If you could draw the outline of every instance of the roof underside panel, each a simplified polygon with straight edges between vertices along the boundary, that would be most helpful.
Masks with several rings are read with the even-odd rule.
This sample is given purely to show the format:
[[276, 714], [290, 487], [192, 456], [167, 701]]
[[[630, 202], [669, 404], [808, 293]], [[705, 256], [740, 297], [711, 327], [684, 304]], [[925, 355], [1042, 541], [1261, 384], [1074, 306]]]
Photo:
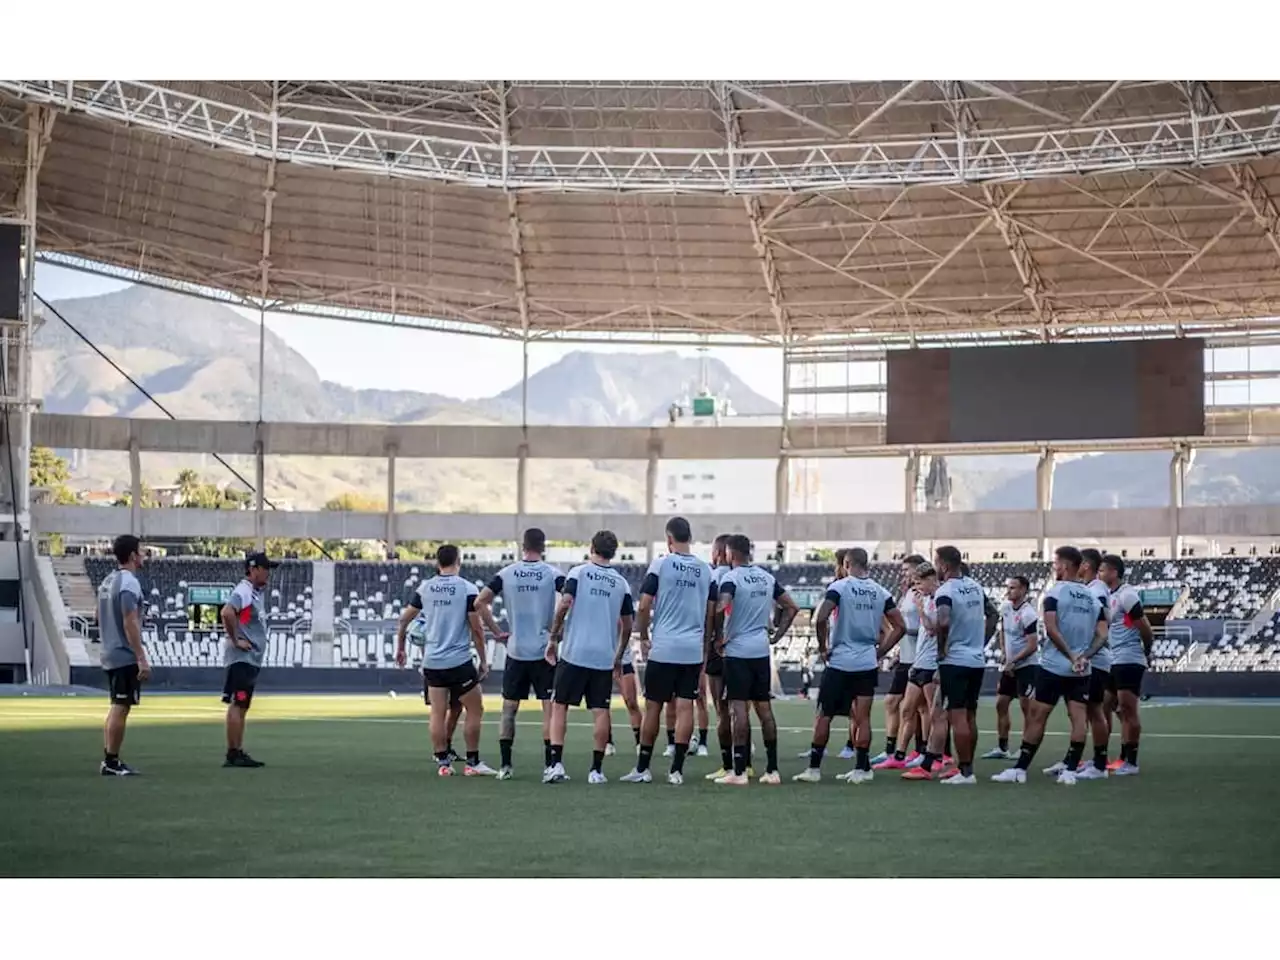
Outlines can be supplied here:
[[0, 213], [21, 208], [26, 112], [59, 104], [39, 175], [39, 244], [44, 255], [294, 309], [394, 322], [397, 317], [493, 335], [729, 336], [767, 342], [955, 339], [984, 332], [1009, 337], [1065, 338], [1141, 328], [1248, 331], [1280, 313], [1280, 83], [962, 82], [792, 83], [737, 81], [646, 83], [303, 81], [242, 83], [0, 81]]

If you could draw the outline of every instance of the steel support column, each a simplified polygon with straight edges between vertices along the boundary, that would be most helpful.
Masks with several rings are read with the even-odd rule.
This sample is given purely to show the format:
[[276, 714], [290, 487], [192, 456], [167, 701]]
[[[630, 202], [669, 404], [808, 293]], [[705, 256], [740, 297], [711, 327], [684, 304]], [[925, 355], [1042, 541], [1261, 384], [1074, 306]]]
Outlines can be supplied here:
[[519, 445], [517, 457], [517, 480], [516, 487], [517, 509], [515, 537], [518, 548], [522, 541], [522, 534], [526, 520], [527, 512], [527, 469], [529, 446], [526, 442]]
[[14, 474], [10, 508], [13, 515], [15, 540], [30, 540], [31, 534], [30, 460], [32, 443], [33, 383], [33, 351], [35, 326], [35, 271], [38, 225], [38, 187], [39, 173], [52, 130], [55, 115], [49, 107], [32, 105], [27, 108], [26, 150], [22, 196], [23, 257], [22, 262], [22, 299], [17, 333], [16, 370], [9, 371], [17, 380], [16, 400], [18, 409], [7, 408], [3, 411], [7, 419], [6, 440], [11, 446], [14, 435], [14, 413], [17, 414], [17, 449], [14, 453]]
[[652, 442], [649, 446], [646, 474], [645, 497], [645, 537], [646, 563], [652, 563], [654, 556], [654, 511], [656, 495], [658, 464], [660, 453], [660, 447]]
[[265, 551], [264, 497], [265, 463], [264, 443], [259, 432], [259, 437], [256, 442], [254, 455], [255, 461], [255, 547], [258, 551]]
[[1171, 458], [1169, 474], [1170, 540], [1170, 557], [1176, 559], [1182, 555], [1184, 540], [1181, 530], [1181, 510], [1184, 505], [1186, 476], [1194, 460], [1194, 449], [1184, 444], [1179, 444], [1175, 449]]
[[130, 486], [131, 493], [130, 514], [130, 533], [138, 538], [142, 536], [141, 512], [142, 506], [142, 487], [139, 440], [134, 436], [130, 441], [129, 452]]
[[919, 480], [920, 454], [913, 451], [905, 459], [904, 480], [905, 493], [904, 502], [904, 554], [910, 554], [915, 552], [915, 518], [917, 503], [917, 495]]
[[387, 460], [387, 490], [386, 531], [385, 536], [388, 559], [394, 558], [397, 551], [396, 509], [396, 467], [398, 447], [395, 443], [389, 443], [386, 448]]
[[1051, 548], [1048, 535], [1047, 515], [1052, 506], [1055, 459], [1054, 451], [1046, 449], [1041, 452], [1036, 468], [1036, 507], [1038, 519], [1039, 539], [1038, 547], [1042, 558], [1047, 559]]
[[781, 563], [785, 555], [785, 520], [789, 510], [790, 478], [790, 458], [784, 451], [778, 458], [775, 477], [775, 524], [774, 535], [775, 543], [780, 545], [782, 555], [778, 558]]
[[257, 418], [260, 423], [264, 420], [265, 342], [265, 308], [270, 288], [270, 275], [274, 200], [276, 196], [277, 162], [279, 133], [279, 81], [273, 81], [270, 132], [271, 153], [267, 165], [266, 181], [263, 192], [264, 205], [263, 228], [260, 267], [259, 352]]

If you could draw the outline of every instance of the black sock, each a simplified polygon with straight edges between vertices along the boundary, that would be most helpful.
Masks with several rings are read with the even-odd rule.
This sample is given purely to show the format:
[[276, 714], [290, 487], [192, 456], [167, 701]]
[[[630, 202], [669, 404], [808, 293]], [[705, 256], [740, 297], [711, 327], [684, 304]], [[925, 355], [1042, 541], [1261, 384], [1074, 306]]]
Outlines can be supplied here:
[[815, 744], [811, 744], [809, 759], [809, 768], [814, 769], [820, 769], [826, 747]]
[[884, 752], [887, 756], [896, 753], [897, 740], [897, 736], [887, 736], [886, 738]]
[[846, 740], [845, 748], [844, 749], [851, 752], [855, 749], [853, 742], [851, 738]]
[[104, 750], [104, 761], [110, 766], [118, 764], [119, 760], [118, 754], [108, 752]]
[[[448, 749], [444, 751], [436, 752], [435, 756], [439, 765], [444, 766], [449, 764], [449, 754]], [[228, 756], [231, 757], [238, 751], [228, 750]]]
[[733, 752], [731, 746], [730, 748], [721, 748], [722, 769], [726, 771], [731, 771], [733, 767]]
[[748, 765], [749, 745], [745, 744], [741, 745], [735, 744], [732, 749], [732, 766], [734, 775], [740, 775], [744, 774]]
[[899, 748], [894, 752], [893, 757], [896, 761], [901, 761], [905, 760], [906, 754], [905, 749]]
[[550, 740], [544, 738], [544, 767], [549, 767], [553, 765], [552, 756], [552, 749]]
[[939, 759], [937, 755], [927, 750], [923, 753], [923, 758], [921, 768], [927, 772], [931, 772], [932, 768], [935, 763]]
[[924, 737], [922, 733], [918, 731], [915, 737], [914, 749], [917, 754], [922, 754], [926, 751], [927, 745]]
[[451, 740], [446, 742], [446, 750], [449, 755], [455, 755], [452, 746]]
[[690, 746], [687, 744], [676, 743], [674, 757], [671, 766], [671, 772], [682, 772], [684, 763]]
[[1009, 739], [1007, 736], [999, 738], [998, 744], [999, 748], [1002, 752], [1008, 752]]
[[509, 739], [500, 739], [499, 743], [500, 749], [500, 762], [502, 767], [510, 767], [512, 764], [512, 750], [513, 740]]
[[961, 776], [966, 777], [972, 776], [973, 772], [973, 766], [972, 762], [959, 762], [959, 772]]
[[698, 742], [699, 748], [703, 748], [707, 746], [709, 741], [708, 738], [709, 732], [708, 728], [699, 728], [698, 733]]
[[1122, 762], [1126, 763], [1129, 762], [1129, 751], [1131, 745], [1127, 742], [1122, 742], [1120, 747], [1119, 758]]
[[773, 740], [766, 740], [765, 743], [767, 759], [766, 762], [766, 768], [767, 772], [772, 773], [777, 771], [778, 764], [777, 757], [777, 739]]
[[641, 744], [637, 757], [636, 770], [642, 773], [649, 768], [654, 747]]
[[1016, 767], [1024, 771], [1028, 770], [1039, 748], [1040, 743], [1030, 743], [1023, 740], [1020, 747], [1019, 756]]
[[613, 737], [611, 731], [607, 740], [607, 745], [614, 745]]
[[869, 748], [865, 747], [855, 747], [856, 758], [855, 761], [855, 769], [866, 771], [870, 771], [869, 752]]
[[592, 763], [591, 770], [597, 772], [601, 772], [604, 755], [604, 750], [594, 750], [592, 756]]
[[562, 763], [563, 757], [563, 744], [551, 744], [550, 748], [551, 754], [551, 767]]
[[1085, 745], [1083, 741], [1073, 741], [1069, 743], [1069, 748], [1065, 762], [1067, 770], [1074, 772], [1078, 767], [1084, 751]]
[[480, 759], [479, 751], [472, 751], [468, 750], [466, 753], [466, 765], [473, 767], [478, 766]]
[[1134, 766], [1138, 766], [1138, 751], [1139, 745], [1136, 741], [1130, 744], [1129, 759], [1129, 763]]
[[639, 745], [641, 741], [641, 729], [637, 726], [632, 727], [634, 739], [636, 744]]
[[948, 726], [943, 756], [950, 757], [954, 756], [953, 749], [952, 735], [950, 726]]
[[675, 733], [673, 729], [668, 729], [666, 732], [668, 746], [675, 746]]
[[241, 749], [237, 748], [228, 748], [226, 753], [227, 759], [232, 759], [236, 757], [242, 753]]
[[1097, 770], [1105, 770], [1108, 762], [1108, 750], [1106, 746], [1099, 747], [1095, 746], [1094, 751], [1093, 764]]

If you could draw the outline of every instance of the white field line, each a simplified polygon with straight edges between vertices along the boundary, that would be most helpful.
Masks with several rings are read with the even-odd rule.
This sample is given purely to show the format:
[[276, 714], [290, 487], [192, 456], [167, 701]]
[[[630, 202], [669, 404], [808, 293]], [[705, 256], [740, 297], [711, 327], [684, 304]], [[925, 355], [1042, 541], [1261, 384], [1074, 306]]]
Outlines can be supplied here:
[[[302, 714], [294, 715], [273, 714], [256, 718], [257, 722], [290, 721], [333, 723], [410, 724], [426, 726], [427, 718], [424, 714], [421, 718], [399, 717], [327, 717]], [[1266, 741], [1280, 740], [1280, 734], [1171, 733], [1143, 732], [1143, 739], [1239, 740]], [[154, 712], [148, 715], [141, 709], [130, 721], [155, 724], [170, 720], [220, 720], [225, 714], [223, 710], [183, 713]], [[92, 716], [83, 712], [67, 713], [21, 711], [6, 711], [4, 705], [0, 705], [0, 720], [95, 720]], [[779, 732], [793, 734], [808, 734], [813, 729], [808, 726], [778, 726]], [[541, 720], [517, 720], [517, 727], [541, 727]], [[570, 721], [568, 727], [592, 729], [593, 723]], [[996, 730], [979, 730], [980, 735], [987, 737], [997, 737]], [[1046, 736], [1068, 736], [1064, 731], [1046, 731]], [[498, 726], [499, 720], [482, 720], [484, 726]], [[883, 733], [883, 728], [873, 727], [873, 733]]]

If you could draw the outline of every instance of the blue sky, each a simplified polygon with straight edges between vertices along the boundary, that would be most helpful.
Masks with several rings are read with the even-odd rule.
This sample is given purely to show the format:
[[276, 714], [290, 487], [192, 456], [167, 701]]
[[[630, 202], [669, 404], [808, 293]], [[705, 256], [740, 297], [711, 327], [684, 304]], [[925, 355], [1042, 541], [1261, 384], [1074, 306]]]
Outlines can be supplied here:
[[[486, 338], [404, 328], [396, 328], [284, 314], [268, 314], [267, 327], [305, 357], [323, 378], [355, 388], [405, 389], [423, 390], [429, 374], [430, 390], [465, 399], [492, 396], [520, 382], [522, 353], [518, 345]], [[780, 404], [782, 391], [781, 351], [761, 348], [711, 348], [710, 355], [723, 361], [755, 391]], [[48, 300], [96, 295], [124, 288], [127, 283], [44, 264], [37, 267], [37, 291]], [[572, 350], [618, 353], [662, 352], [672, 347], [588, 345], [535, 345], [530, 348], [530, 374], [550, 365]], [[424, 364], [407, 364], [398, 361], [409, 351], [424, 359]], [[693, 348], [678, 348], [683, 355], [696, 356]]]

